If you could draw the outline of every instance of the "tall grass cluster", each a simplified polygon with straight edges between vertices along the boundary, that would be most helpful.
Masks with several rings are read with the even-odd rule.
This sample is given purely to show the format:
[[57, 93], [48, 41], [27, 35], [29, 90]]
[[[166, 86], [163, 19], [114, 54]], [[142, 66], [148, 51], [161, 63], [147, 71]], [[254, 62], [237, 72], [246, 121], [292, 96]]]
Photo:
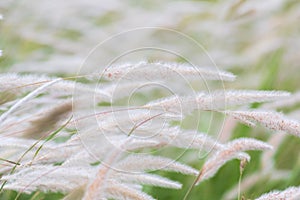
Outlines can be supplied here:
[[161, 199], [222, 199], [293, 200], [300, 199], [300, 162], [299, 158], [300, 136], [300, 89], [299, 85], [300, 57], [298, 50], [300, 46], [300, 2], [292, 0], [267, 0], [263, 2], [258, 0], [192, 1], [121, 1], [117, 0], [73, 1], [16, 1], [8, 0], [0, 3], [1, 22], [0, 47], [0, 143], [0, 199], [18, 199], [23, 200], [52, 199], [76, 200], [117, 199], [148, 200]]

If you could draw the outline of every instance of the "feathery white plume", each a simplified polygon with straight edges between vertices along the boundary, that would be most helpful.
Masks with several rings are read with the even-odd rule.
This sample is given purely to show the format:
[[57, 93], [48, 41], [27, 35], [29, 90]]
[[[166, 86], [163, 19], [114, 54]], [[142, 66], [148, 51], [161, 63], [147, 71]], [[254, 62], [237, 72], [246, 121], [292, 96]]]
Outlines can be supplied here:
[[144, 106], [146, 108], [160, 109], [166, 111], [186, 114], [196, 109], [203, 110], [221, 110], [234, 106], [245, 105], [256, 102], [263, 102], [275, 100], [279, 98], [284, 98], [290, 95], [288, 92], [276, 91], [264, 91], [242, 90], [226, 90], [222, 91], [213, 91], [209, 93], [204, 93], [204, 92], [196, 94], [193, 96], [173, 96], [166, 98], [153, 101]]
[[219, 70], [212, 69], [206, 68], [201, 68], [196, 66], [185, 64], [171, 63], [155, 62], [151, 63], [143, 61], [136, 64], [122, 64], [124, 65], [119, 64], [114, 66], [110, 66], [105, 69], [102, 76], [110, 80], [160, 80], [158, 79], [166, 80], [170, 80], [178, 78], [185, 79], [190, 79], [192, 78], [208, 80], [217, 80], [232, 81], [236, 78], [233, 74]]
[[290, 119], [284, 116], [283, 114], [275, 112], [269, 111], [225, 111], [226, 114], [230, 115], [239, 119], [255, 122], [259, 123], [266, 127], [267, 128], [278, 131], [284, 131], [286, 132], [294, 135], [300, 137], [300, 124], [298, 121]]
[[197, 184], [200, 182], [213, 176], [220, 168], [222, 166], [228, 161], [236, 158], [241, 159], [250, 159], [239, 153], [250, 150], [267, 150], [272, 148], [271, 146], [261, 141], [250, 138], [240, 138], [230, 142], [222, 149], [214, 153], [204, 164], [198, 176], [197, 180]]
[[282, 191], [277, 190], [270, 192], [266, 194], [264, 194], [258, 198], [255, 199], [257, 200], [276, 200], [274, 199], [283, 200], [295, 200], [299, 199], [300, 195], [300, 188], [298, 187], [290, 187]]

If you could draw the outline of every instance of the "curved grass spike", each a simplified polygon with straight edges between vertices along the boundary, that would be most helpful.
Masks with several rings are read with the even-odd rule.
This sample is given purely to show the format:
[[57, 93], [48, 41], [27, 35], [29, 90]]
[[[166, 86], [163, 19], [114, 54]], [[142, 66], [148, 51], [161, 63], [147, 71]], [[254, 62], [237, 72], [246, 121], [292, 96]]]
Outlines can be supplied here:
[[165, 113], [160, 113], [158, 114], [153, 116], [148, 118], [148, 119], [145, 120], [133, 126], [133, 127], [128, 134], [129, 137], [133, 132], [134, 131], [139, 127], [145, 123], [146, 123], [151, 120], [155, 118], [164, 114]]
[[[18, 160], [17, 163], [20, 163], [27, 153], [31, 151], [40, 141], [38, 141], [34, 143], [31, 147], [26, 150]], [[4, 181], [1, 186], [0, 189], [0, 193], [2, 192], [4, 187], [7, 182], [8, 181]], [[15, 165], [11, 170], [9, 173], [9, 174], [13, 174], [16, 169], [18, 165]]]
[[[47, 80], [43, 81], [40, 81], [28, 84], [24, 84], [24, 85], [12, 88], [10, 89], [17, 89], [24, 88], [29, 86], [38, 85], [45, 84], [51, 82], [51, 80]], [[65, 80], [70, 80], [78, 78], [87, 77], [90, 75], [81, 75], [79, 76], [73, 76], [63, 77], [60, 79]]]
[[33, 98], [40, 94], [40, 92], [47, 88], [48, 87], [62, 80], [62, 78], [57, 78], [39, 87], [31, 92], [21, 99], [8, 110], [0, 116], [0, 124], [4, 122], [6, 118], [20, 106], [25, 102], [32, 98]]
[[[63, 129], [68, 125], [72, 118], [72, 115], [65, 124], [64, 124], [48, 136], [44, 141], [39, 147], [36, 151], [30, 163], [31, 166], [33, 161], [34, 160], [42, 148], [44, 144], [52, 139]], [[22, 193], [22, 191], [20, 191], [15, 198], [15, 200], [17, 200], [20, 196]], [[38, 144], [37, 142], [36, 146]]]
[[[34, 155], [33, 159], [32, 158], [31, 165], [34, 158], [37, 156], [39, 152], [42, 148], [44, 144], [53, 138], [58, 133], [64, 128], [65, 128], [67, 124], [71, 121], [72, 117], [70, 117], [70, 119], [64, 124], [59, 128], [49, 135], [43, 143], [37, 150]], [[13, 174], [17, 167], [17, 166], [21, 165], [20, 163], [27, 153], [31, 151], [34, 147], [38, 145], [39, 141], [40, 143], [43, 138], [41, 138], [41, 140], [39, 140], [36, 142], [26, 150], [18, 160], [17, 162], [12, 162], [15, 166], [12, 168], [9, 174]], [[1, 193], [4, 187], [7, 182], [8, 181], [4, 181], [1, 186], [0, 189], [0, 191]], [[15, 199], [17, 200], [21, 193], [19, 192]]]

